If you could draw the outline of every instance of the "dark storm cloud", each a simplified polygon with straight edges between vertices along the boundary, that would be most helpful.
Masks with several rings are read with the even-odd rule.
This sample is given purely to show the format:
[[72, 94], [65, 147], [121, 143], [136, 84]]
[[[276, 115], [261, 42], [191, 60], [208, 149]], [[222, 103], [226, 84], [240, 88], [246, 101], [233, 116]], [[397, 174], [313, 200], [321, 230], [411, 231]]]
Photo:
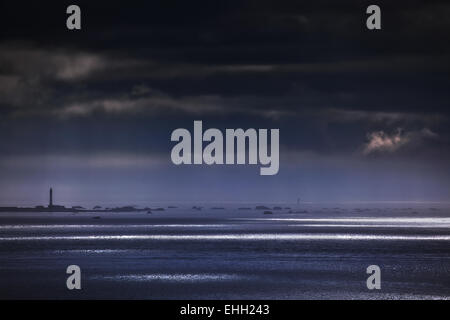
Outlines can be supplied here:
[[[131, 168], [143, 171], [169, 163], [171, 130], [180, 127], [191, 128], [193, 120], [204, 120], [205, 127], [228, 128], [281, 128], [281, 167], [310, 168], [319, 174], [316, 181], [324, 181], [320, 174], [328, 170], [331, 177], [359, 165], [369, 171], [373, 162], [380, 168], [391, 160], [392, 173], [406, 167], [405, 163], [413, 162], [410, 168], [432, 167], [438, 173], [448, 169], [450, 132], [449, 125], [450, 44], [447, 40], [450, 29], [450, 4], [445, 1], [377, 1], [382, 10], [382, 31], [370, 32], [365, 27], [367, 1], [151, 1], [116, 3], [95, 1], [76, 1], [82, 10], [82, 31], [71, 32], [65, 26], [67, 1], [5, 2], [1, 3], [0, 75], [0, 168], [12, 175], [54, 166], [75, 176], [84, 170]], [[281, 179], [291, 178], [281, 170]]]
[[[51, 108], [54, 104], [64, 108], [77, 102], [91, 105], [114, 94], [127, 94], [132, 88], [143, 84], [170, 97], [200, 99], [205, 96], [222, 97], [237, 100], [244, 96], [239, 108], [244, 109], [247, 97], [267, 97], [269, 104], [257, 103], [257, 109], [276, 109], [332, 108], [412, 112], [425, 109], [437, 112], [446, 111], [447, 92], [445, 79], [449, 71], [449, 46], [443, 39], [449, 29], [444, 16], [450, 6], [443, 2], [408, 2], [408, 4], [382, 2], [384, 29], [376, 35], [364, 29], [365, 1], [345, 1], [338, 4], [331, 1], [320, 1], [314, 4], [296, 1], [287, 1], [280, 4], [264, 1], [247, 1], [188, 4], [179, 2], [169, 4], [162, 2], [122, 4], [80, 2], [83, 12], [83, 30], [72, 34], [63, 28], [65, 3], [41, 3], [24, 5], [28, 10], [20, 10], [20, 2], [6, 5], [9, 14], [4, 22], [8, 30], [4, 38], [2, 60], [2, 87], [10, 93], [6, 98], [9, 102], [27, 97]], [[37, 27], [31, 28], [28, 21], [33, 21]], [[58, 101], [61, 96], [70, 101]], [[280, 101], [275, 107], [272, 100]], [[21, 46], [20, 41], [29, 43]]]

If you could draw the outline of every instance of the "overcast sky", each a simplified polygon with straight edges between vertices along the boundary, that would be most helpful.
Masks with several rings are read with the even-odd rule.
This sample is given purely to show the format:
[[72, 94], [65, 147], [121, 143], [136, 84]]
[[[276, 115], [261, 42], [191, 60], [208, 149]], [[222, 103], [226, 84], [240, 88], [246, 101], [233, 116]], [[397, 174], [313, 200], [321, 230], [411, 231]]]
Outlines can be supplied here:
[[[371, 1], [170, 1], [114, 2], [94, 1], [34, 1], [5, 1], [1, 3], [0, 57], [0, 204], [40, 204], [47, 201], [48, 187], [53, 186], [57, 203], [67, 204], [100, 203], [137, 204], [158, 201], [295, 201], [298, 196], [307, 201], [450, 201], [449, 102], [450, 90], [450, 2], [441, 1], [376, 1], [382, 11], [382, 30], [370, 31], [365, 28], [366, 10]], [[274, 176], [259, 176], [259, 166], [174, 166], [170, 160], [170, 133], [177, 128], [193, 129], [193, 120], [202, 120], [204, 128], [280, 128], [280, 172]], [[82, 10], [82, 31], [69, 31], [66, 27], [66, 6], [77, 3]]]

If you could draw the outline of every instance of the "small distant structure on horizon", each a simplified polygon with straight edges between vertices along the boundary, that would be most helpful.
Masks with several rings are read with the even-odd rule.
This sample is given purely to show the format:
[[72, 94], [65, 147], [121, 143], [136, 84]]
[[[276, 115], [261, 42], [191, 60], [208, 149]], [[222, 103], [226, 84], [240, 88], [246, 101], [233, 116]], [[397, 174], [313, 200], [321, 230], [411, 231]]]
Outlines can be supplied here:
[[53, 202], [53, 190], [54, 189], [50, 188], [49, 193], [49, 200], [48, 209], [52, 211], [59, 210], [65, 211], [68, 209], [64, 207], [66, 206], [58, 205], [54, 205]]

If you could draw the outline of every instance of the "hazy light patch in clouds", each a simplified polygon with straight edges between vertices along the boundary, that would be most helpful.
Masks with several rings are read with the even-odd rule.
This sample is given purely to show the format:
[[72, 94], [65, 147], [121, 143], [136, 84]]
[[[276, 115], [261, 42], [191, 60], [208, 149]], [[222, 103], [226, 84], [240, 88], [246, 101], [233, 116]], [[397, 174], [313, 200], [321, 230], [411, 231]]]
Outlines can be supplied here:
[[147, 155], [148, 154], [114, 153], [106, 152], [101, 154], [96, 153], [90, 154], [56, 154], [34, 155], [13, 155], [5, 156], [0, 158], [0, 167], [19, 169], [44, 168], [85, 169], [90, 168], [94, 169], [125, 168], [148, 168], [160, 166], [168, 163], [169, 159], [163, 155], [159, 154], [155, 154]]
[[47, 99], [51, 92], [49, 88], [42, 86], [37, 78], [24, 78], [18, 75], [10, 74], [5, 75], [0, 75], [0, 104], [13, 106], [17, 109], [23, 109], [23, 105], [27, 105], [31, 102], [35, 105], [40, 105]]
[[52, 110], [51, 114], [64, 118], [88, 116], [94, 113], [101, 112], [109, 114], [143, 114], [151, 115], [164, 113], [181, 112], [194, 115], [218, 115], [243, 114], [275, 120], [279, 120], [280, 118], [295, 115], [295, 113], [281, 108], [258, 108], [259, 99], [249, 96], [226, 97], [221, 95], [199, 95], [175, 97], [158, 90], [142, 85], [137, 85], [132, 88], [130, 93], [102, 99], [94, 99], [78, 102], [70, 103], [60, 108], [56, 108]]
[[83, 54], [71, 57], [64, 56], [56, 57], [55, 61], [59, 65], [56, 71], [56, 76], [61, 79], [65, 80], [78, 79], [88, 75], [92, 72], [100, 69], [104, 67], [104, 61], [98, 56], [86, 54]]
[[12, 45], [0, 44], [0, 84], [0, 103], [10, 108], [11, 116], [18, 116], [37, 115], [48, 112], [56, 103], [60, 104], [58, 93], [55, 83], [62, 82], [69, 82], [84, 81], [110, 64], [104, 56], [82, 51], [71, 51], [67, 49], [52, 50], [22, 45]]
[[397, 56], [377, 58], [373, 59], [345, 60], [346, 59], [330, 62], [317, 62], [293, 63], [253, 64], [247, 64], [233, 65], [229, 64], [208, 66], [194, 65], [181, 65], [176, 68], [172, 67], [174, 71], [161, 74], [158, 73], [155, 75], [164, 76], [204, 76], [216, 73], [266, 73], [271, 74], [275, 73], [318, 74], [349, 73], [374, 72], [381, 73], [397, 71], [402, 72], [409, 72], [413, 67], [415, 71], [420, 70], [429, 72], [434, 71], [440, 71], [450, 68], [449, 59], [448, 55], [437, 55], [433, 56]]
[[193, 97], [175, 98], [168, 96], [157, 96], [133, 98], [126, 96], [116, 98], [104, 99], [70, 104], [62, 108], [54, 110], [54, 114], [63, 118], [68, 118], [76, 116], [87, 116], [95, 112], [102, 112], [110, 114], [133, 114], [137, 113], [146, 114], [152, 114], [163, 111], [169, 112], [178, 111], [195, 114], [206, 113], [221, 113], [225, 112], [225, 108], [220, 103], [220, 98], [213, 96], [199, 96]]
[[373, 132], [368, 135], [369, 142], [366, 145], [363, 151], [364, 154], [369, 154], [377, 151], [384, 152], [384, 151], [388, 152], [392, 152], [396, 150], [408, 142], [408, 138], [401, 135], [401, 130], [399, 130], [395, 133], [390, 135], [383, 131]]
[[[262, 76], [266, 75], [270, 77], [274, 74], [317, 74], [324, 75], [329, 74], [352, 73], [360, 73], [370, 71], [379, 73], [396, 72], [409, 72], [413, 67], [416, 72], [418, 68], [425, 72], [440, 71], [450, 68], [447, 55], [438, 55], [430, 57], [406, 57], [402, 56], [396, 57], [386, 57], [368, 60], [343, 60], [324, 63], [316, 62], [290, 63], [253, 64], [243, 63], [239, 64], [219, 63], [213, 64], [191, 63], [185, 63], [177, 62], [169, 63], [162, 61], [137, 60], [134, 65], [130, 64], [128, 71], [132, 71], [128, 76], [144, 75], [149, 78], [158, 79], [170, 79], [185, 78], [194, 79], [222, 75], [246, 75], [253, 74]], [[124, 73], [120, 73], [121, 77], [127, 76], [126, 69]]]
[[0, 64], [9, 66], [8, 72], [24, 78], [38, 78], [45, 77], [63, 80], [71, 80], [83, 78], [98, 70], [103, 69], [106, 65], [106, 61], [101, 55], [84, 52], [72, 52], [69, 50], [52, 50], [39, 48], [35, 48], [27, 46], [14, 46], [0, 45]]
[[426, 139], [434, 139], [438, 137], [438, 135], [427, 128], [417, 131], [404, 132], [400, 127], [395, 133], [389, 134], [383, 131], [378, 131], [367, 134], [368, 141], [363, 148], [363, 154], [367, 155], [373, 153], [391, 153], [396, 151], [406, 146], [410, 146], [414, 145], [418, 146], [424, 143]]
[[439, 123], [448, 120], [444, 115], [437, 113], [426, 113], [422, 114], [418, 113], [375, 111], [358, 110], [330, 108], [325, 111], [323, 115], [334, 121], [341, 122], [356, 122], [363, 121], [373, 123], [382, 123], [388, 125], [400, 124], [420, 123], [428, 125]]

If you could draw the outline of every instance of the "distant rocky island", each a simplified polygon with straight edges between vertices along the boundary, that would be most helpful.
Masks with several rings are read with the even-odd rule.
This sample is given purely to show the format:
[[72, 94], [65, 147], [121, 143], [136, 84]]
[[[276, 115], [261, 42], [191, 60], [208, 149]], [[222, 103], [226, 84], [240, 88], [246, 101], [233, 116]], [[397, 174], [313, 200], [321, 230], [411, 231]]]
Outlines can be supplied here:
[[[66, 207], [62, 205], [55, 205], [53, 202], [53, 189], [49, 188], [49, 202], [47, 206], [40, 205], [33, 207], [18, 207], [14, 206], [8, 207], [0, 207], [0, 212], [60, 212], [81, 213], [85, 212], [90, 213], [115, 212], [146, 212], [150, 214], [154, 212], [165, 211], [163, 207], [151, 208], [147, 207], [143, 208], [137, 208], [133, 206], [106, 207], [106, 208], [96, 205], [91, 209], [86, 208], [79, 206]], [[307, 210], [294, 211], [289, 207], [275, 206], [272, 208], [262, 205], [258, 205], [253, 209], [257, 211], [262, 211], [263, 214], [273, 214], [273, 211], [290, 210], [284, 213], [308, 213]], [[205, 207], [199, 206], [194, 206], [190, 209], [200, 211]], [[211, 207], [210, 210], [225, 210], [225, 207]], [[252, 207], [239, 207], [238, 210], [252, 210]], [[177, 208], [179, 207], [171, 205], [166, 208], [170, 209]]]
[[99, 206], [96, 206], [92, 209], [87, 209], [80, 206], [66, 207], [61, 205], [57, 205], [53, 204], [53, 191], [50, 187], [49, 194], [49, 202], [48, 206], [43, 206], [41, 205], [33, 207], [0, 207], [0, 212], [73, 212], [71, 213], [80, 212], [140, 212], [152, 210], [149, 208], [145, 208], [141, 209], [130, 206], [126, 206], [110, 208], [103, 208]]

